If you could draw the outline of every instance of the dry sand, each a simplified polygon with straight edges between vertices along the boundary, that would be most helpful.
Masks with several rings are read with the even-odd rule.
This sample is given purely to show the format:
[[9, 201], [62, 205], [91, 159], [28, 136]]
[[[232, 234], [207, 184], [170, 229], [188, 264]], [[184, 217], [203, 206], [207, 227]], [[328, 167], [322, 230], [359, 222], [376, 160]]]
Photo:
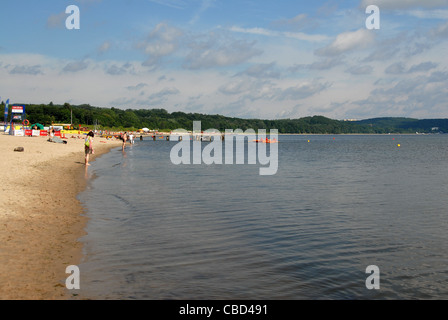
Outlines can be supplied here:
[[[0, 207], [0, 300], [51, 300], [68, 299], [71, 295], [65, 287], [65, 281], [68, 276], [65, 272], [67, 266], [80, 264], [82, 254], [82, 246], [78, 239], [85, 234], [86, 219], [83, 208], [75, 196], [85, 188], [89, 171], [84, 164], [84, 139], [67, 139], [68, 144], [49, 143], [46, 137], [12, 137], [0, 133], [1, 180]], [[121, 146], [121, 141], [109, 141], [95, 136], [95, 155], [91, 158], [91, 162], [97, 156], [108, 152], [111, 148]], [[24, 152], [14, 152], [15, 147], [24, 147]]]

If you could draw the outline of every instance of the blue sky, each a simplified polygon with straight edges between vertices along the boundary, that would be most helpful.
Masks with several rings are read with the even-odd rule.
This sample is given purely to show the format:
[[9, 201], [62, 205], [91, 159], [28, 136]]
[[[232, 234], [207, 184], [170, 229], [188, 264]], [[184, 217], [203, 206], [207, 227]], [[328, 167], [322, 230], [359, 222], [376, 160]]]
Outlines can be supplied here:
[[[18, 1], [4, 0], [0, 5], [0, 96], [16, 103], [89, 103], [94, 106], [138, 109], [145, 108], [164, 108], [170, 111], [195, 112], [249, 118], [277, 119], [321, 115], [337, 119], [401, 116], [420, 118], [448, 118], [448, 0], [373, 0], [327, 1], [177, 0], [82, 0]], [[364, 24], [369, 15], [365, 12], [368, 5], [377, 5], [380, 10], [380, 30], [368, 30]], [[69, 14], [64, 12], [70, 4], [80, 8], [80, 30], [69, 30], [64, 27]]]

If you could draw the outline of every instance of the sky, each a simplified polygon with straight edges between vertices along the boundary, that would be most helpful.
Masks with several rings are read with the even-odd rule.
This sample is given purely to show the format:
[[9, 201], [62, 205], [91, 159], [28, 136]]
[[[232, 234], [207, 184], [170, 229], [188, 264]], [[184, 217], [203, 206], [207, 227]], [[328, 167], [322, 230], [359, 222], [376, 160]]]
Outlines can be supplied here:
[[[50, 0], [44, 1], [2, 0], [0, 7], [0, 96], [3, 101], [10, 99], [12, 103], [88, 104], [99, 107], [127, 109], [163, 108], [170, 112], [202, 113], [244, 118], [283, 119], [320, 115], [335, 119], [363, 119], [379, 117], [448, 118], [448, 0], [348, 0], [344, 1], [232, 0]], [[65, 9], [72, 5], [79, 7], [79, 29], [67, 29], [66, 20], [73, 22], [72, 12]], [[379, 10], [379, 30], [366, 27], [373, 13], [366, 8], [375, 4]]]

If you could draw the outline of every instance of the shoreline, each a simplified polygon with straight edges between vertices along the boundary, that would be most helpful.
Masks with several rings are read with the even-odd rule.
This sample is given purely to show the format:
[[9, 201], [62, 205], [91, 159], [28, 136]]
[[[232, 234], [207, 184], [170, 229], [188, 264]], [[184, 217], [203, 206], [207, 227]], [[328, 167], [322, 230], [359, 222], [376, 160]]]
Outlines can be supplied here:
[[[0, 134], [0, 149], [4, 171], [2, 177], [0, 203], [0, 300], [68, 300], [71, 295], [65, 287], [65, 280], [70, 275], [65, 273], [66, 266], [80, 264], [82, 257], [82, 243], [78, 240], [84, 235], [88, 219], [85, 215], [85, 209], [76, 197], [86, 189], [88, 168], [84, 165], [83, 139], [68, 139], [66, 145], [47, 142], [47, 137], [14, 137]], [[107, 141], [101, 138], [95, 137], [95, 155], [91, 156], [91, 162], [100, 156], [121, 145], [121, 141]], [[14, 152], [15, 147], [24, 147], [25, 152]]]

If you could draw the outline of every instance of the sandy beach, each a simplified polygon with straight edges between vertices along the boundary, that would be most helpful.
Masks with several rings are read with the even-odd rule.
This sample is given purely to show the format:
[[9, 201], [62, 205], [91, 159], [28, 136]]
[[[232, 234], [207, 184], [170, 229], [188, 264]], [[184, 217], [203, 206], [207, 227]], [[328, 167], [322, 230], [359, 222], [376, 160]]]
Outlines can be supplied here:
[[[65, 280], [69, 275], [64, 273], [68, 265], [76, 265], [82, 260], [82, 246], [78, 239], [83, 235], [87, 220], [82, 206], [75, 196], [85, 188], [88, 178], [88, 170], [84, 164], [84, 140], [68, 138], [66, 144], [48, 142], [46, 137], [13, 137], [0, 133], [0, 147], [2, 170], [0, 205], [0, 300], [55, 300], [68, 299], [71, 295], [65, 287]], [[116, 147], [121, 146], [121, 141], [109, 141], [95, 136], [95, 154], [90, 161]], [[14, 152], [16, 147], [23, 147], [25, 152]]]

